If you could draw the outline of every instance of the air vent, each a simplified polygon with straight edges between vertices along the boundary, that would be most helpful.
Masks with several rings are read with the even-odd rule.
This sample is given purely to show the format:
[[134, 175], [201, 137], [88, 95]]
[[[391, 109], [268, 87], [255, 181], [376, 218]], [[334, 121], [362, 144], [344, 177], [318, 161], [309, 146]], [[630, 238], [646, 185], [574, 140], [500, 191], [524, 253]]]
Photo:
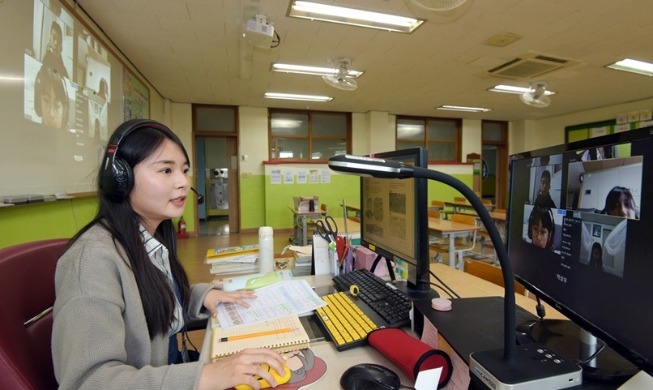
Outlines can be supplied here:
[[496, 67], [488, 71], [488, 74], [493, 76], [512, 79], [531, 79], [556, 70], [579, 64], [577, 61], [561, 58], [535, 53], [527, 53]]

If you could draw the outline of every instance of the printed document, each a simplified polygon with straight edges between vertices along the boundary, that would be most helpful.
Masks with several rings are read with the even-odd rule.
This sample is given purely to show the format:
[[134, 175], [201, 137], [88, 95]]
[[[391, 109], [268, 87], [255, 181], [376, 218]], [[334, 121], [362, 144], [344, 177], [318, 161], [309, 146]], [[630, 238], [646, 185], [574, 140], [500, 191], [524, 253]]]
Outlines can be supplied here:
[[309, 285], [307, 280], [293, 279], [277, 283], [255, 290], [256, 298], [246, 301], [251, 307], [246, 307], [233, 303], [220, 303], [217, 308], [218, 312], [217, 319], [220, 327], [225, 328], [254, 323], [277, 318], [291, 314], [299, 315], [316, 309], [326, 304]]

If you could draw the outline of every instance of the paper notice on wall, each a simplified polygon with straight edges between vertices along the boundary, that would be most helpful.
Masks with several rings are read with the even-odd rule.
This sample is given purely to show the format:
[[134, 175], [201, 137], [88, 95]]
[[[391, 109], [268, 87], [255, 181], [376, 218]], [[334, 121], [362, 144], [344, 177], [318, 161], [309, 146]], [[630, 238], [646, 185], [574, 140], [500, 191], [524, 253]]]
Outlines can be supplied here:
[[280, 184], [281, 182], [281, 170], [277, 169], [274, 169], [270, 171], [270, 183], [273, 184]]

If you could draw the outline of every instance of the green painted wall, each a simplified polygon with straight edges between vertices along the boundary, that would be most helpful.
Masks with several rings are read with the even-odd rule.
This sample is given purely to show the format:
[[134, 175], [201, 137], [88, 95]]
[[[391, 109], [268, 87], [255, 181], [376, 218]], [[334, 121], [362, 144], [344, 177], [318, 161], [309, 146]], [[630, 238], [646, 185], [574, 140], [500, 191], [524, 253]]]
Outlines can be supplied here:
[[[293, 196], [302, 196], [318, 195], [321, 203], [326, 204], [331, 215], [340, 216], [342, 212], [340, 206], [343, 199], [349, 204], [360, 204], [359, 176], [331, 173], [329, 184], [271, 184], [269, 175], [242, 175], [240, 179], [241, 211], [241, 229], [255, 229], [265, 225], [280, 229], [291, 229], [293, 224], [293, 215], [289, 207], [293, 207]], [[52, 238], [71, 237], [95, 216], [97, 209], [97, 197], [91, 196], [45, 203], [0, 208], [0, 248], [32, 241]], [[444, 184], [429, 181], [429, 201], [434, 200], [451, 200], [460, 194]], [[195, 232], [194, 215], [194, 203], [188, 202], [184, 214], [188, 232]], [[470, 174], [454, 173], [453, 175], [471, 187], [474, 179], [469, 168]]]
[[265, 198], [264, 175], [259, 175], [248, 174], [240, 176], [240, 224], [241, 230], [252, 229], [257, 229], [261, 226], [265, 226]]
[[76, 232], [93, 218], [97, 210], [97, 197], [83, 197], [74, 199], [0, 208], [0, 248], [31, 241], [55, 238], [68, 238], [73, 236]]
[[[97, 212], [97, 198], [93, 196], [88, 196], [73, 199], [14, 206], [0, 208], [0, 248], [6, 247], [26, 242], [54, 238], [70, 238], [94, 217]], [[189, 233], [195, 231], [193, 209], [194, 203], [187, 203], [184, 215]]]
[[[249, 191], [259, 193], [256, 189], [263, 187], [260, 192], [265, 194], [263, 200], [264, 220], [255, 219], [253, 215], [247, 220], [248, 224], [244, 223], [247, 214], [244, 206], [246, 200], [251, 201], [247, 207], [256, 207], [258, 199], [254, 199], [252, 194], [242, 192], [244, 180], [241, 180], [241, 209], [243, 229], [254, 228], [265, 225], [280, 229], [291, 229], [293, 225], [293, 196], [319, 196], [319, 204], [326, 204], [330, 215], [337, 216], [343, 215], [341, 205], [343, 200], [349, 204], [360, 205], [360, 177], [353, 175], [338, 174], [325, 168], [307, 168], [319, 171], [321, 175], [325, 169], [329, 172], [329, 183], [297, 183], [296, 172], [308, 169], [304, 167], [291, 164], [265, 166], [266, 175], [258, 180], [256, 184], [248, 187]], [[447, 185], [433, 181], [428, 182], [428, 204], [433, 200], [450, 201], [461, 194]], [[450, 169], [448, 173], [460, 180], [472, 189], [473, 183], [472, 164], [440, 166], [436, 168]], [[271, 173], [274, 169], [280, 171], [282, 176], [279, 183], [273, 185]], [[287, 171], [291, 171], [295, 174], [293, 178], [293, 183], [284, 184], [283, 173]], [[249, 176], [246, 181], [254, 181], [255, 176]]]
[[293, 214], [291, 210], [294, 206], [293, 197], [298, 196], [319, 196], [319, 203], [327, 205], [330, 214], [336, 216], [342, 215], [342, 210], [339, 205], [342, 203], [343, 199], [347, 202], [353, 204], [359, 204], [360, 194], [359, 185], [360, 177], [349, 175], [330, 174], [330, 183], [282, 184], [271, 184], [270, 176], [265, 176], [265, 214], [266, 224], [275, 228], [293, 228]]

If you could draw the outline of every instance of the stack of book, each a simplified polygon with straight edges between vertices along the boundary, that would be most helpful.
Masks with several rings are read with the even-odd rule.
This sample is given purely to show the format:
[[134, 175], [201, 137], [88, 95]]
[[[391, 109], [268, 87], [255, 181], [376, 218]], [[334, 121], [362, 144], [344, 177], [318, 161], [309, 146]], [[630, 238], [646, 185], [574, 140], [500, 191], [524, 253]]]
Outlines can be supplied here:
[[259, 247], [255, 244], [244, 245], [221, 248], [209, 249], [207, 252], [206, 263], [210, 265], [210, 273], [218, 275], [223, 274], [244, 273], [254, 273], [259, 271], [258, 257], [259, 255]]

